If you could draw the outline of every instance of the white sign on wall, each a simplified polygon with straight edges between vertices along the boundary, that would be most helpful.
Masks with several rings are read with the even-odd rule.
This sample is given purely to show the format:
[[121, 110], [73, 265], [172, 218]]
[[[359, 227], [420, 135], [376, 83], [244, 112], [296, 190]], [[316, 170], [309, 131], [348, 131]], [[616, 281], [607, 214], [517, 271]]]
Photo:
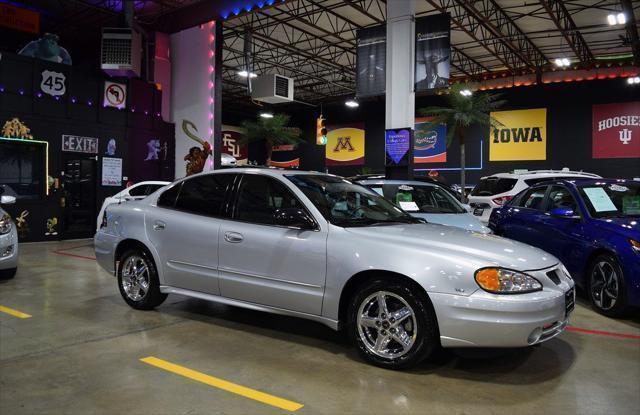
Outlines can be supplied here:
[[127, 88], [126, 84], [123, 84], [109, 81], [105, 81], [103, 99], [103, 105], [105, 106], [119, 108], [124, 108], [126, 104], [126, 100]]
[[122, 180], [122, 158], [115, 158], [103, 157], [102, 162], [102, 186], [121, 186]]
[[42, 78], [40, 87], [43, 92], [49, 95], [54, 96], [63, 96], [66, 92], [66, 88], [65, 81], [66, 79], [65, 74], [53, 71], [45, 70], [42, 73]]

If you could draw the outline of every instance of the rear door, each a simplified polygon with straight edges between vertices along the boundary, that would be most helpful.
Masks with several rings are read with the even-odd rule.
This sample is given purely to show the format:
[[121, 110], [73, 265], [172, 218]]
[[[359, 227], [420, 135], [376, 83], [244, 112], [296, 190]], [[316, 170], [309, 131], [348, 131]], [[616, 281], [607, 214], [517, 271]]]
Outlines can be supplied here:
[[500, 234], [509, 238], [540, 247], [549, 236], [545, 234], [544, 224], [545, 214], [545, 198], [548, 186], [536, 186], [529, 189], [505, 210], [504, 217], [500, 222], [499, 229]]
[[274, 211], [279, 208], [306, 208], [283, 182], [273, 177], [256, 174], [243, 174], [240, 182], [232, 220], [223, 221], [219, 232], [220, 256], [220, 287], [222, 295], [229, 298], [316, 315], [321, 313], [326, 271], [326, 251], [327, 229], [303, 230], [277, 226], [274, 221]]
[[227, 215], [227, 203], [236, 174], [208, 174], [194, 177], [177, 184], [165, 191], [158, 199], [158, 207], [149, 211], [145, 218], [145, 223], [147, 234], [160, 256], [165, 285], [219, 295], [218, 272], [218, 238], [222, 219]]

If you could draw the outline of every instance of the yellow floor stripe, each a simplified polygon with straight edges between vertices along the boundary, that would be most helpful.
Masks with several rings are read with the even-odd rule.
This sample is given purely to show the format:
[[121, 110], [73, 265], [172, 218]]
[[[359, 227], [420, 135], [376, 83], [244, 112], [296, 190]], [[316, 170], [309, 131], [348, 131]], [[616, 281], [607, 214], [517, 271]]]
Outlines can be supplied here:
[[18, 318], [26, 319], [27, 318], [31, 318], [32, 316], [28, 314], [21, 312], [17, 310], [13, 309], [0, 305], [0, 311]]
[[221, 379], [207, 375], [185, 367], [151, 356], [145, 358], [139, 359], [143, 362], [162, 369], [217, 388], [254, 400], [282, 409], [289, 411], [295, 411], [303, 407], [302, 404], [284, 399]]

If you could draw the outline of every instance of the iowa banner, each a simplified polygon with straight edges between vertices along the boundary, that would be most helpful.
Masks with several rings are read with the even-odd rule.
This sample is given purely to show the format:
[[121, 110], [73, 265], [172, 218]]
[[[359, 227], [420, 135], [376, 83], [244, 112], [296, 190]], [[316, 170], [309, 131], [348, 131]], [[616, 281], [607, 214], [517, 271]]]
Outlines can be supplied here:
[[490, 161], [546, 160], [546, 149], [547, 135], [546, 120], [547, 108], [537, 109], [491, 112], [490, 117], [503, 125], [490, 131]]
[[365, 152], [365, 132], [363, 124], [354, 124], [356, 125], [329, 127], [327, 135], [327, 143], [325, 147], [326, 155], [326, 165], [330, 166], [363, 165]]
[[597, 159], [606, 158], [633, 158], [640, 157], [640, 102], [617, 103], [593, 106], [592, 149], [592, 157]]
[[447, 130], [446, 125], [442, 124], [435, 128], [428, 128], [429, 122], [432, 118], [425, 117], [415, 119], [414, 134], [414, 164], [447, 162], [446, 141]]

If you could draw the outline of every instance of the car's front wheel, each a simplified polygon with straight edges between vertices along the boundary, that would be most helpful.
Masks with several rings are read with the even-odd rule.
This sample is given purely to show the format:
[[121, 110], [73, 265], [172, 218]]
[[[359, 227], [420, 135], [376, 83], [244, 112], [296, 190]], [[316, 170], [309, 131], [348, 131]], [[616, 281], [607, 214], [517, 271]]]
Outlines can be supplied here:
[[623, 272], [617, 260], [614, 256], [608, 254], [604, 254], [595, 258], [592, 262], [588, 272], [589, 280], [589, 296], [592, 304], [596, 310], [602, 314], [612, 317], [619, 317], [624, 315], [627, 311], [626, 292], [625, 282]]
[[428, 356], [439, 345], [437, 322], [432, 307], [427, 298], [422, 298], [411, 284], [391, 279], [378, 279], [364, 285], [352, 298], [349, 309], [348, 330], [361, 355], [370, 362], [379, 366], [392, 369], [402, 369], [416, 365]]
[[118, 271], [118, 284], [121, 295], [127, 304], [136, 309], [145, 310], [153, 309], [163, 303], [167, 295], [160, 292], [160, 285], [156, 267], [152, 258], [145, 250], [139, 249], [133, 249], [127, 251], [121, 256]]

